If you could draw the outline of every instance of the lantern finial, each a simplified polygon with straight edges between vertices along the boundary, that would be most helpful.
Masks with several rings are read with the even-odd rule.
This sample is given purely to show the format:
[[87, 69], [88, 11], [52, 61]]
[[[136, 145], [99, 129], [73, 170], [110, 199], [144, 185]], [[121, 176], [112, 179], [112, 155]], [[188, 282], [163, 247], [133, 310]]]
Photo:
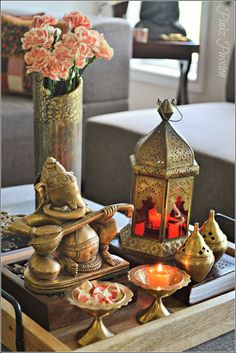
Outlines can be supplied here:
[[158, 106], [159, 106], [157, 110], [161, 117], [165, 120], [169, 120], [172, 115], [174, 112], [172, 105], [173, 103], [174, 105], [174, 101], [173, 99], [170, 103], [169, 99], [165, 99], [164, 101], [161, 101], [159, 97], [157, 101]]

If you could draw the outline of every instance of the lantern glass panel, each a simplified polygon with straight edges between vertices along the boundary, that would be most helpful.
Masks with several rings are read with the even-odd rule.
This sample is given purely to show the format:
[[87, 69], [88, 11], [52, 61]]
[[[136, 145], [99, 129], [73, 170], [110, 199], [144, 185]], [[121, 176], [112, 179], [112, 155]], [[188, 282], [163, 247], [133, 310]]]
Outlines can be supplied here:
[[163, 207], [165, 191], [165, 186], [166, 184], [164, 180], [160, 180], [153, 178], [141, 176], [137, 176], [135, 185], [134, 194], [134, 198], [135, 210], [133, 220], [133, 235], [152, 239], [158, 241], [162, 241], [163, 228], [164, 220], [163, 211]]
[[167, 200], [166, 219], [165, 240], [167, 240], [187, 235], [187, 230], [189, 219], [189, 211], [191, 207], [191, 198], [193, 186], [193, 178], [190, 177], [188, 178], [173, 179], [168, 182]]

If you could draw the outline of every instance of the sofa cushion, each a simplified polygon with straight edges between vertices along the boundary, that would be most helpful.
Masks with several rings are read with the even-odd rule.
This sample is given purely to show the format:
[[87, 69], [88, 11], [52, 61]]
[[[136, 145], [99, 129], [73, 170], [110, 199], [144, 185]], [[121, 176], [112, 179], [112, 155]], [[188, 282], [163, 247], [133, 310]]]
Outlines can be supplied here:
[[108, 101], [116, 99], [120, 100], [123, 99], [127, 99], [129, 92], [129, 60], [131, 56], [132, 41], [131, 38], [131, 31], [129, 23], [123, 19], [98, 17], [90, 17], [94, 28], [101, 33], [103, 33], [110, 46], [114, 49], [114, 55], [110, 62], [105, 62], [102, 60], [97, 60], [85, 70], [83, 75], [84, 79], [84, 103]]
[[[34, 130], [33, 107], [32, 99], [26, 97], [8, 96], [4, 96], [2, 100], [2, 185], [4, 186], [19, 185], [27, 183], [32, 183], [34, 178]], [[128, 109], [128, 99], [118, 100], [85, 103], [83, 106], [83, 133], [85, 136], [86, 119], [91, 116], [108, 112], [120, 111]]]
[[6, 186], [23, 184], [33, 182], [34, 178], [34, 142], [33, 138], [34, 134], [33, 129], [33, 108], [32, 99], [27, 97], [5, 96], [1, 103], [3, 103], [2, 108], [2, 185]]
[[[192, 222], [197, 221], [201, 223], [206, 220], [210, 208], [233, 217], [234, 211], [234, 103], [207, 103], [186, 105], [179, 107], [184, 117], [182, 121], [177, 123], [171, 123], [185, 137], [195, 152], [196, 159], [200, 166], [200, 175], [195, 178], [195, 189], [193, 197]], [[130, 165], [129, 156], [134, 153], [135, 145], [138, 140], [158, 125], [161, 120], [158, 114], [154, 109], [146, 110], [132, 111], [99, 116], [88, 119], [86, 131], [85, 152], [86, 157], [84, 169], [84, 196], [102, 204], [107, 204], [118, 202], [130, 202], [131, 182], [132, 173]], [[179, 118], [175, 114], [172, 119]]]
[[16, 16], [12, 14], [2, 13], [1, 17], [2, 23], [2, 34], [1, 49], [2, 63], [2, 94], [14, 94], [30, 96], [32, 95], [32, 80], [31, 75], [26, 75], [26, 65], [24, 61], [24, 51], [22, 48], [21, 37], [22, 39], [24, 33], [28, 30], [34, 15], [24, 16], [22, 15]]
[[[181, 122], [171, 123], [189, 142], [193, 150], [234, 162], [234, 138], [235, 134], [232, 130], [234, 123], [234, 104], [226, 102], [216, 102], [212, 103], [202, 103], [185, 105], [178, 107], [184, 117]], [[133, 134], [144, 135], [148, 133], [158, 125], [161, 121], [159, 114], [153, 109], [131, 111], [102, 115], [98, 117], [93, 117], [88, 120], [88, 126], [94, 123], [100, 125], [100, 124], [118, 128], [116, 132], [122, 134], [122, 130], [126, 130]], [[174, 120], [179, 118], [177, 111], [170, 120]]]

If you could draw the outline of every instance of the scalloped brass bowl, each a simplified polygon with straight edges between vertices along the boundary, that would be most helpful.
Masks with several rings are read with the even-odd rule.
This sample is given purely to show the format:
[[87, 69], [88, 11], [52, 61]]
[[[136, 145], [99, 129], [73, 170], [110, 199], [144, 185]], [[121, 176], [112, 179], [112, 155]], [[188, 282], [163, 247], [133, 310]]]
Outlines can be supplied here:
[[123, 295], [121, 299], [111, 304], [100, 305], [102, 304], [94, 305], [88, 304], [80, 302], [77, 298], [80, 291], [80, 286], [75, 287], [70, 290], [69, 292], [68, 299], [72, 304], [77, 306], [83, 310], [89, 311], [91, 312], [90, 316], [94, 311], [99, 311], [106, 312], [113, 311], [119, 309], [121, 306], [126, 305], [130, 302], [133, 296], [133, 292], [127, 287], [119, 283], [109, 282], [104, 281], [100, 282], [96, 280], [90, 282], [93, 284], [101, 284], [108, 285], [117, 284], [119, 287]]
[[166, 286], [152, 286], [149, 281], [148, 276], [148, 271], [156, 266], [146, 265], [142, 265], [131, 269], [128, 273], [128, 277], [131, 282], [137, 286], [142, 288], [155, 298], [151, 306], [137, 313], [137, 320], [141, 323], [145, 323], [161, 317], [167, 316], [170, 314], [162, 302], [162, 298], [172, 295], [176, 291], [181, 288], [188, 285], [191, 279], [189, 275], [184, 271], [179, 269], [179, 268], [167, 265], [162, 265], [164, 270], [168, 271], [170, 275], [170, 283]]
[[127, 287], [119, 283], [98, 281], [95, 280], [90, 282], [93, 284], [104, 284], [108, 285], [117, 284], [123, 295], [118, 301], [111, 304], [107, 304], [103, 305], [100, 304], [94, 305], [83, 303], [78, 300], [78, 295], [80, 291], [80, 286], [74, 287], [69, 290], [66, 295], [67, 300], [72, 304], [78, 307], [89, 315], [95, 318], [93, 322], [85, 334], [79, 340], [79, 344], [82, 346], [101, 340], [114, 336], [112, 332], [106, 328], [102, 320], [103, 316], [107, 316], [123, 306], [128, 304], [131, 300], [133, 296], [133, 292]]

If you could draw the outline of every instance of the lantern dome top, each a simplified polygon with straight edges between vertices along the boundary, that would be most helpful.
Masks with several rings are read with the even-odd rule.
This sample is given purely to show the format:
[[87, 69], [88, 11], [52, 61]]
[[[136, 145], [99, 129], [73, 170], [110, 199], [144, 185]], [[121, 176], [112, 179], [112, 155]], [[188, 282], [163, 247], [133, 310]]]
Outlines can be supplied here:
[[171, 125], [168, 120], [169, 120], [173, 113], [174, 99], [171, 103], [167, 98], [162, 103], [159, 99], [158, 102], [159, 106], [158, 111], [163, 121], [152, 131], [137, 142], [134, 156], [131, 158], [133, 165], [137, 165], [149, 168], [154, 168], [162, 174], [168, 175], [168, 171], [175, 170], [174, 173], [178, 175], [176, 168], [180, 169], [186, 168], [190, 171], [194, 165], [195, 174], [197, 174], [196, 166], [198, 168], [194, 158], [194, 152], [188, 143]]

